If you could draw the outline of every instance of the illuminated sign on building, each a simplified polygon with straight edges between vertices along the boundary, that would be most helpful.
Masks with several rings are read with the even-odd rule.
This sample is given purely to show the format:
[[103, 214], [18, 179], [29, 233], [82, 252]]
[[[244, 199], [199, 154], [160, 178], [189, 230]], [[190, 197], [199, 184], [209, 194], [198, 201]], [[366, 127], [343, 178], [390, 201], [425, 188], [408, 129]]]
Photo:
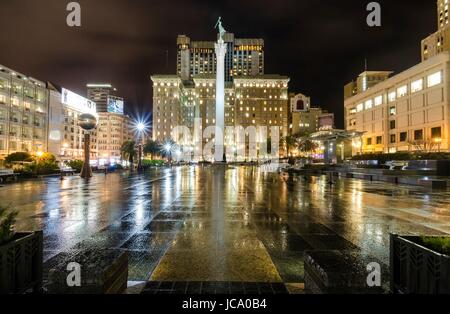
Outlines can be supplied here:
[[334, 115], [332, 114], [327, 114], [320, 116], [318, 119], [318, 126], [319, 130], [329, 130], [334, 128]]
[[73, 109], [82, 113], [87, 113], [96, 114], [97, 112], [96, 107], [96, 103], [89, 100], [64, 88], [62, 88], [61, 97], [61, 102], [65, 105]]
[[108, 99], [108, 103], [107, 110], [109, 113], [124, 114], [124, 102], [123, 98], [111, 96], [109, 96]]

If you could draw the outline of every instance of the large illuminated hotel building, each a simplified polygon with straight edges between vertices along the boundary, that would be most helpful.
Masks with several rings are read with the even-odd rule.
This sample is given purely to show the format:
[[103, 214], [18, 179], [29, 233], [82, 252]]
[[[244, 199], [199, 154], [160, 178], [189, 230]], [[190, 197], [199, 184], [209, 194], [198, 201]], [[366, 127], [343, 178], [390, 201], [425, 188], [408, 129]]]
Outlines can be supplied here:
[[[155, 75], [151, 77], [153, 84], [153, 140], [162, 141], [172, 137], [172, 129], [177, 126], [187, 126], [193, 135], [195, 121], [201, 121], [202, 130], [209, 126], [215, 126], [216, 84], [216, 64], [214, 48], [214, 42], [194, 42], [185, 36], [179, 36], [177, 41], [178, 47], [177, 75]], [[241, 126], [245, 129], [250, 126], [267, 126], [269, 136], [271, 127], [278, 127], [281, 138], [289, 133], [288, 124], [289, 109], [288, 92], [289, 78], [285, 76], [264, 74], [264, 41], [260, 39], [235, 39], [233, 34], [227, 33], [224, 38], [227, 45], [227, 55], [225, 59], [225, 126]], [[226, 141], [227, 146], [234, 146], [239, 145], [227, 136]], [[258, 135], [258, 141], [266, 141]]]
[[0, 65], [0, 159], [14, 152], [20, 152], [24, 151], [35, 152], [44, 152], [47, 147], [48, 96], [45, 82], [43, 82], [27, 76]]

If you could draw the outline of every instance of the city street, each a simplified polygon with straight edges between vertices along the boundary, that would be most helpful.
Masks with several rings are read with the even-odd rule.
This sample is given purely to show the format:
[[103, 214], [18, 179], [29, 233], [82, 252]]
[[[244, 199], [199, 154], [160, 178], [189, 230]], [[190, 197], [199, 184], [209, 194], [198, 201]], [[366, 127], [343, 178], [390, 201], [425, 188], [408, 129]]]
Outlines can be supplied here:
[[17, 225], [18, 230], [44, 230], [44, 260], [49, 265], [62, 253], [86, 248], [127, 250], [129, 254], [129, 280], [137, 281], [204, 282], [241, 282], [304, 283], [303, 256], [307, 250], [352, 251], [362, 264], [380, 262], [384, 276], [388, 276], [389, 252], [389, 233], [434, 235], [450, 233], [450, 190], [431, 192], [421, 187], [399, 186], [391, 184], [350, 179], [340, 179], [331, 187], [326, 177], [293, 177], [286, 179], [275, 173], [266, 173], [256, 167], [205, 166], [156, 169], [142, 175], [124, 173], [97, 174], [88, 182], [77, 177], [50, 178], [3, 185], [0, 189], [0, 199], [20, 212]]

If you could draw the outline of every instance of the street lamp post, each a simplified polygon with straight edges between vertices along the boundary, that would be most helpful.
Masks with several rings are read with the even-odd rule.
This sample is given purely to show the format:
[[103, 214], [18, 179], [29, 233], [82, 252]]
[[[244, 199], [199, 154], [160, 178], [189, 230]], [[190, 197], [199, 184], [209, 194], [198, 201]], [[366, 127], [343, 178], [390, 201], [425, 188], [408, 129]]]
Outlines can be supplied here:
[[164, 149], [166, 152], [168, 156], [169, 163], [171, 164], [172, 162], [172, 145], [169, 143], [168, 143], [164, 145]]
[[345, 144], [343, 142], [339, 145], [341, 152], [341, 159], [343, 163], [345, 159]]
[[84, 161], [82, 170], [80, 174], [81, 177], [87, 179], [92, 177], [92, 170], [90, 166], [90, 131], [96, 127], [98, 122], [97, 117], [91, 114], [86, 113], [79, 116], [78, 125], [85, 131], [84, 144]]
[[142, 136], [146, 128], [145, 124], [141, 122], [139, 123], [138, 123], [136, 127], [138, 132], [138, 164], [137, 168], [138, 172], [141, 172], [142, 170], [142, 157], [143, 149], [142, 144], [143, 136]]

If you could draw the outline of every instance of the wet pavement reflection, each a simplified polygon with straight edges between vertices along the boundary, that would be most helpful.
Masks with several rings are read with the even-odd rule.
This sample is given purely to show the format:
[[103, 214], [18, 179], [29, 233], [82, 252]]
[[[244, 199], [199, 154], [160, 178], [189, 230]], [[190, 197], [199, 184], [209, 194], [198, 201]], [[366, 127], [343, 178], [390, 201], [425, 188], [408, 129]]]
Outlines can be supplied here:
[[0, 186], [0, 203], [10, 204], [20, 212], [17, 225], [18, 230], [44, 230], [44, 256], [49, 265], [65, 252], [87, 249], [103, 249], [126, 250], [129, 255], [129, 280], [140, 280], [184, 282], [190, 281], [271, 282], [304, 283], [304, 252], [311, 250], [334, 251], [351, 251], [360, 262], [380, 261], [387, 272], [389, 261], [389, 233], [410, 234], [450, 234], [450, 190], [432, 191], [422, 187], [402, 186], [380, 182], [369, 182], [356, 179], [342, 179], [329, 186], [327, 177], [312, 177], [294, 176], [285, 180], [275, 173], [266, 173], [256, 167], [205, 166], [153, 170], [140, 176], [121, 173], [94, 176], [89, 182], [76, 177], [50, 178]]

